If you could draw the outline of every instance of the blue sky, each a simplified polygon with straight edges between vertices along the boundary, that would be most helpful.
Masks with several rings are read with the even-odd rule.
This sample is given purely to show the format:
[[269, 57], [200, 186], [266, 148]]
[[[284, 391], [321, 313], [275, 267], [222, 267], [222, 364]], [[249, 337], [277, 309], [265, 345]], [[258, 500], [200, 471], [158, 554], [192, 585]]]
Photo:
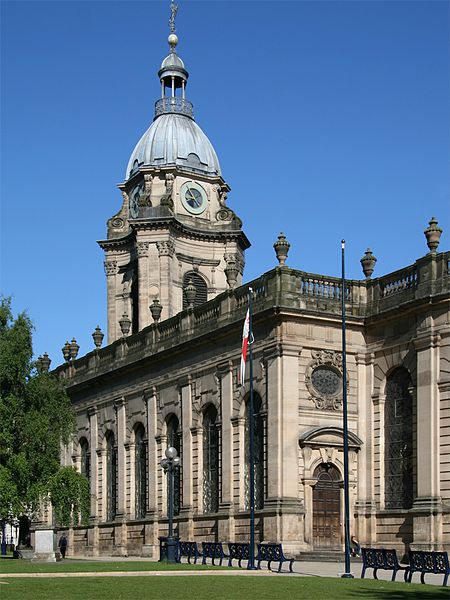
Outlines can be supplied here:
[[[288, 265], [308, 272], [340, 275], [340, 238], [347, 239], [347, 277], [363, 278], [359, 260], [369, 245], [378, 259], [375, 277], [408, 265], [427, 252], [423, 231], [432, 215], [437, 217], [444, 230], [439, 250], [449, 248], [449, 117], [448, 56], [449, 4], [445, 1], [213, 1], [180, 0], [177, 19], [178, 51], [190, 73], [187, 96], [194, 104], [196, 119], [216, 148], [225, 179], [231, 186], [228, 203], [242, 219], [250, 242], [244, 279], [249, 280], [277, 265], [272, 245], [281, 230], [291, 243]], [[106, 295], [102, 252], [95, 241], [106, 236], [106, 222], [121, 206], [121, 194], [115, 185], [123, 180], [129, 155], [152, 119], [160, 88], [156, 73], [167, 51], [169, 1], [97, 1], [1, 1], [1, 293], [12, 296], [15, 312], [27, 310], [36, 325], [35, 355], [48, 351], [54, 366], [62, 362], [61, 346], [75, 336], [83, 354], [93, 349], [91, 334], [97, 324], [106, 332]]]

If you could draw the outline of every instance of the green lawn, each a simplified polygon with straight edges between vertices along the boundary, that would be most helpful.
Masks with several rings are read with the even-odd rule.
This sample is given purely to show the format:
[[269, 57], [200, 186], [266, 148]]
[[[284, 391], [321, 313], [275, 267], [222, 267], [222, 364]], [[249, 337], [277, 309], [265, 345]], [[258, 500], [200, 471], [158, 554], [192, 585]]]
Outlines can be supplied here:
[[449, 600], [449, 589], [434, 586], [370, 580], [345, 580], [337, 578], [302, 577], [291, 577], [287, 574], [275, 577], [255, 576], [164, 576], [82, 577], [54, 578], [2, 579], [6, 583], [1, 585], [1, 598], [11, 600], [130, 600], [136, 598], [140, 600], [292, 600], [298, 599], [313, 600]]
[[214, 567], [210, 565], [191, 565], [187, 563], [177, 564], [168, 564], [156, 562], [144, 561], [118, 561], [111, 562], [93, 561], [91, 562], [83, 560], [70, 559], [54, 563], [46, 563], [32, 562], [25, 560], [12, 560], [4, 559], [0, 561], [0, 573], [55, 573], [96, 572], [141, 571], [188, 570], [228, 569], [226, 566], [220, 567]]

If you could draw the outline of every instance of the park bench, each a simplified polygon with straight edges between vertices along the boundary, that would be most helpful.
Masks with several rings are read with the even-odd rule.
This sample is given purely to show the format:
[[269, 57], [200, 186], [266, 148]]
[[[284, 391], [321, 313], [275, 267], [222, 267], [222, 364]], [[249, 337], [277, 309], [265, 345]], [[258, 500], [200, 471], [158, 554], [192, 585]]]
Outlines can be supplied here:
[[426, 584], [424, 578], [426, 573], [440, 574], [444, 574], [443, 586], [447, 586], [448, 577], [450, 573], [450, 568], [448, 554], [447, 552], [427, 551], [421, 551], [409, 550], [409, 571], [408, 582], [411, 582], [412, 578], [414, 572], [421, 572], [420, 579], [422, 584]]
[[362, 569], [361, 578], [365, 577], [366, 568], [373, 568], [373, 577], [378, 580], [377, 573], [378, 569], [392, 571], [392, 576], [391, 581], [395, 581], [397, 572], [401, 570], [405, 571], [404, 576], [404, 580], [407, 581], [409, 567], [400, 565], [397, 556], [395, 549], [373, 548], [361, 548], [362, 555], [363, 567]]
[[258, 554], [256, 558], [257, 562], [257, 568], [260, 569], [261, 561], [267, 561], [268, 565], [267, 566], [270, 571], [271, 562], [279, 562], [278, 571], [279, 573], [281, 570], [283, 562], [289, 562], [289, 568], [290, 572], [294, 572], [292, 566], [295, 559], [286, 557], [283, 552], [282, 545], [278, 543], [260, 543], [257, 545], [258, 549]]
[[212, 560], [212, 564], [215, 565], [215, 560], [219, 558], [219, 566], [221, 566], [224, 558], [228, 558], [224, 551], [223, 546], [221, 542], [202, 542], [202, 546], [203, 556], [202, 564], [206, 564], [206, 559], [209, 558]]
[[228, 545], [229, 552], [228, 556], [229, 560], [228, 562], [228, 566], [232, 566], [233, 559], [238, 560], [238, 566], [241, 567], [241, 560], [247, 560], [247, 567], [248, 567], [250, 556], [250, 543], [229, 542]]
[[181, 557], [187, 557], [189, 563], [191, 563], [191, 558], [195, 559], [194, 560], [194, 564], [196, 564], [198, 558], [201, 558], [203, 555], [198, 549], [196, 542], [188, 541], [178, 541], [178, 561], [181, 562]]

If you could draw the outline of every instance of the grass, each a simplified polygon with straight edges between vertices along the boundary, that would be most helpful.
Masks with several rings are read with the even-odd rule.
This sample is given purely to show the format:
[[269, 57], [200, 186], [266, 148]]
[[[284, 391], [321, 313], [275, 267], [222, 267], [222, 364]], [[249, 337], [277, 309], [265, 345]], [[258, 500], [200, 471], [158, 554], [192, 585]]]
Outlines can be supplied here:
[[128, 600], [133, 597], [142, 600], [279, 600], [284, 599], [327, 600], [449, 600], [448, 589], [434, 586], [370, 580], [278, 576], [280, 577], [224, 576], [210, 576], [142, 577], [138, 576], [108, 577], [88, 577], [7, 579], [5, 585], [1, 585], [3, 598], [10, 600]]
[[69, 573], [92, 572], [145, 571], [188, 570], [228, 569], [226, 566], [220, 567], [214, 567], [210, 565], [191, 565], [187, 563], [177, 564], [169, 564], [147, 561], [120, 561], [107, 562], [70, 559], [54, 563], [46, 563], [32, 562], [25, 560], [0, 560], [0, 573]]

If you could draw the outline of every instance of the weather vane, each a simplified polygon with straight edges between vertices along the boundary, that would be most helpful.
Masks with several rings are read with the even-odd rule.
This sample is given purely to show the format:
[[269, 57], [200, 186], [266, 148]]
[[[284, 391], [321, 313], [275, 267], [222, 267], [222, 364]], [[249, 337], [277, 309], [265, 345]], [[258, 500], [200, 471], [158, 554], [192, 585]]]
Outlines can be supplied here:
[[175, 20], [178, 9], [178, 5], [173, 2], [175, 1], [171, 0], [171, 15], [169, 21], [170, 30], [171, 34], [175, 34], [176, 29], [175, 26]]

